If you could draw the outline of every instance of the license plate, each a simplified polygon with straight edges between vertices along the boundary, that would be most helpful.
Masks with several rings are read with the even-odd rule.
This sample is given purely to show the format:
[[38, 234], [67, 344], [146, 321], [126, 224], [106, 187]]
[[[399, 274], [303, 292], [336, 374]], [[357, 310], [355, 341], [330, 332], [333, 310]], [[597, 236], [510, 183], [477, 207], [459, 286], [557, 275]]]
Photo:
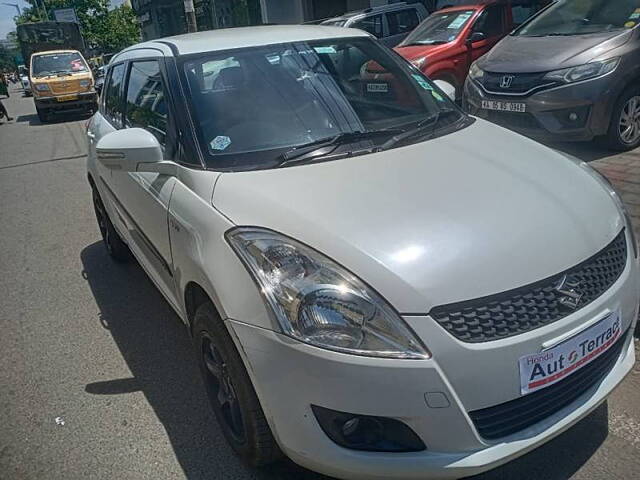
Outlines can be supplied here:
[[75, 95], [68, 95], [58, 96], [57, 99], [58, 102], [62, 102], [75, 100], [79, 97], [78, 96], [74, 94]]
[[482, 109], [513, 112], [526, 113], [526, 103], [514, 102], [493, 101], [483, 100], [482, 103]]
[[367, 83], [367, 91], [373, 93], [384, 93], [388, 92], [388, 84], [384, 83]]
[[610, 314], [596, 324], [554, 347], [542, 352], [526, 355], [519, 359], [520, 381], [521, 391], [523, 395], [545, 388], [565, 378], [591, 362], [610, 348], [621, 335], [621, 326], [620, 311]]

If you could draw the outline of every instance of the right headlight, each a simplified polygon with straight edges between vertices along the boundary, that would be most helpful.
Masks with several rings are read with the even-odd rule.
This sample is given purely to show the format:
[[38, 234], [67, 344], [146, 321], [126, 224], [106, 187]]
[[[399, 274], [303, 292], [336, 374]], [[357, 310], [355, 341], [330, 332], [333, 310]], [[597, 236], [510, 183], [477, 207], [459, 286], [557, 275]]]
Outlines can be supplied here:
[[358, 278], [322, 254], [292, 239], [272, 231], [258, 228], [236, 228], [227, 233], [227, 240], [239, 256], [258, 285], [269, 308], [276, 318], [284, 333], [298, 340], [321, 348], [359, 355], [406, 359], [424, 359], [430, 357], [429, 353], [404, 321], [385, 300]]
[[474, 80], [480, 80], [482, 79], [484, 75], [484, 71], [474, 62], [471, 66], [469, 72], [469, 77]]

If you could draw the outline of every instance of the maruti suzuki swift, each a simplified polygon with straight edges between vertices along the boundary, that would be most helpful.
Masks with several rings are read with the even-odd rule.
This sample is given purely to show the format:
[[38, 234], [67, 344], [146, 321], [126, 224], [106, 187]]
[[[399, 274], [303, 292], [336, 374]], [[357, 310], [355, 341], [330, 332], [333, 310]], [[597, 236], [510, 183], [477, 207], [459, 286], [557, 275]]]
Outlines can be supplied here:
[[[318, 26], [265, 26], [203, 32], [142, 43], [124, 50], [110, 61], [99, 110], [88, 125], [88, 172], [98, 224], [108, 251], [116, 262], [135, 257], [188, 328], [209, 401], [228, 443], [253, 466], [265, 465], [286, 456], [307, 468], [343, 479], [382, 479], [455, 478], [485, 471], [517, 457], [558, 435], [600, 405], [634, 366], [632, 336], [638, 312], [638, 254], [632, 228], [621, 201], [606, 180], [587, 165], [488, 122], [468, 116], [434, 82], [361, 30]], [[371, 76], [372, 66], [385, 75]]]

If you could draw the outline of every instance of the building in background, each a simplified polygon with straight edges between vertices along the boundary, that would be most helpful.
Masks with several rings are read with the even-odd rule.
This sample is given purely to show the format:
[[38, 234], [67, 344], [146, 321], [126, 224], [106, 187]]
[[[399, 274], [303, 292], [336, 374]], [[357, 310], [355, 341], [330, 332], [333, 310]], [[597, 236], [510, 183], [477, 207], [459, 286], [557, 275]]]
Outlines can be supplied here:
[[[345, 12], [396, 2], [392, 0], [193, 0], [198, 30], [206, 30], [239, 26], [267, 24], [298, 24], [340, 15]], [[148, 40], [187, 32], [184, 0], [132, 0], [131, 4], [140, 21], [143, 39]], [[419, 1], [429, 7], [434, 0], [408, 0], [407, 4]]]

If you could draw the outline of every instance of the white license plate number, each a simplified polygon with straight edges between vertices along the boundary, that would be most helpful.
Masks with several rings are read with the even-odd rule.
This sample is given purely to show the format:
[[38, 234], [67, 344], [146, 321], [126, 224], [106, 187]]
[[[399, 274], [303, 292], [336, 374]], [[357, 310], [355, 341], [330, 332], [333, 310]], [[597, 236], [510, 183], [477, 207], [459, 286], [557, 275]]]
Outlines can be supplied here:
[[524, 356], [519, 359], [520, 384], [522, 395], [528, 394], [552, 385], [565, 378], [594, 360], [608, 350], [621, 336], [621, 324], [620, 311], [612, 313], [594, 325], [556, 346], [545, 351]]
[[490, 101], [488, 100], [482, 100], [482, 109], [501, 111], [524, 113], [526, 112], [526, 103], [516, 102]]
[[387, 93], [389, 88], [387, 83], [367, 83], [367, 91], [371, 93]]

